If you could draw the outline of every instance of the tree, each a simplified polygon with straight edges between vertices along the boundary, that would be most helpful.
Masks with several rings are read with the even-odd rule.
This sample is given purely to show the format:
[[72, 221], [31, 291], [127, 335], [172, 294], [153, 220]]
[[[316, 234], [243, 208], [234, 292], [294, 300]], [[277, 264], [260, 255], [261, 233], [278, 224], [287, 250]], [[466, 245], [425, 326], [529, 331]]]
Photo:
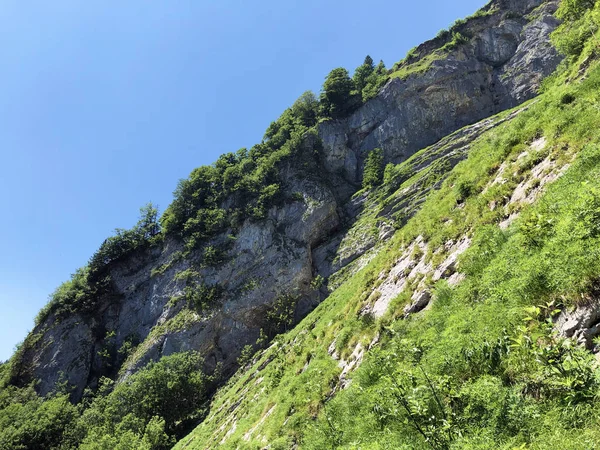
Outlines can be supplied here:
[[321, 106], [320, 111], [322, 117], [330, 117], [335, 119], [342, 118], [351, 112], [353, 107], [352, 92], [355, 88], [354, 83], [350, 77], [347, 70], [343, 68], [336, 68], [329, 73], [324, 83], [320, 97]]
[[297, 99], [291, 108], [292, 115], [299, 120], [301, 124], [309, 128], [315, 125], [317, 121], [319, 102], [315, 95], [312, 91], [306, 91]]
[[136, 228], [139, 232], [141, 238], [145, 239], [149, 239], [159, 234], [160, 232], [160, 225], [158, 221], [158, 208], [151, 203], [149, 203], [140, 208], [140, 214], [138, 222]]
[[387, 71], [384, 62], [380, 61], [365, 81], [365, 84], [361, 92], [362, 97], [362, 101], [365, 102], [375, 97], [378, 93], [381, 87], [384, 85], [388, 78]]
[[381, 184], [383, 180], [383, 153], [381, 149], [377, 148], [369, 152], [365, 164], [363, 176], [363, 188], [367, 189], [372, 188]]
[[365, 59], [363, 64], [356, 69], [353, 78], [354, 85], [357, 92], [362, 95], [362, 91], [367, 84], [369, 78], [374, 72], [375, 68], [373, 60], [368, 54]]

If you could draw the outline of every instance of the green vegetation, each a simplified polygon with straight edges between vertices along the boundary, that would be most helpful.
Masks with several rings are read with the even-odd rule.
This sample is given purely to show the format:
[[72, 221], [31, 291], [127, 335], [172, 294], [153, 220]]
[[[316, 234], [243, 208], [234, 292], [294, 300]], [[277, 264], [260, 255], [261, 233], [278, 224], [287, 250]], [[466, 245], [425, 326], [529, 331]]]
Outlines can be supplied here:
[[383, 153], [381, 149], [373, 149], [368, 155], [365, 162], [362, 185], [364, 189], [372, 188], [378, 186], [382, 183], [384, 176], [384, 166]]
[[328, 117], [336, 119], [345, 117], [360, 105], [356, 97], [351, 94], [355, 87], [353, 80], [351, 79], [347, 70], [343, 68], [336, 68], [329, 73], [324, 83], [320, 99], [320, 115], [323, 117]]
[[97, 393], [88, 394], [80, 405], [74, 407], [69, 401], [67, 393], [60, 393], [44, 398], [39, 397], [32, 386], [17, 388], [13, 386], [1, 386], [0, 391], [0, 448], [30, 450], [50, 449], [121, 450], [161, 450], [171, 448], [176, 439], [181, 437], [205, 415], [204, 405], [208, 386], [216, 381], [217, 373], [209, 377], [201, 371], [203, 360], [195, 353], [189, 352], [163, 357], [159, 362], [151, 363], [119, 384], [105, 378], [101, 379]]
[[[600, 66], [594, 62], [584, 76], [565, 84], [572, 71], [569, 67], [548, 83], [544, 94], [519, 115], [473, 142], [468, 159], [455, 168], [439, 190], [431, 193], [420, 212], [396, 233], [395, 237], [365, 268], [347, 280], [294, 330], [276, 339], [276, 345], [256, 358], [256, 364], [234, 377], [214, 398], [208, 419], [185, 441], [186, 448], [196, 449], [225, 438], [220, 448], [259, 449], [268, 443], [274, 448], [426, 449], [592, 449], [598, 447], [600, 415], [596, 406], [600, 393], [600, 370], [594, 356], [576, 343], [555, 333], [554, 322], [560, 311], [597, 299], [600, 270], [600, 140], [596, 124], [600, 122]], [[426, 242], [430, 262], [440, 258], [447, 242], [470, 236], [472, 246], [460, 257], [459, 269], [467, 277], [455, 288], [440, 280], [434, 287], [432, 308], [404, 319], [402, 314], [415, 286], [410, 286], [393, 300], [386, 315], [374, 322], [364, 309], [376, 299], [377, 287], [418, 236]], [[535, 204], [510, 204], [511, 194], [521, 182], [539, 186], [532, 169], [546, 167], [541, 177], [567, 169], [561, 178], [546, 186]], [[400, 178], [399, 190], [413, 183], [402, 166], [385, 169], [388, 182]], [[351, 376], [352, 384], [341, 390], [342, 367], [355, 358], [364, 360]], [[575, 65], [592, 54], [593, 45], [583, 42]], [[521, 215], [507, 228], [498, 226], [512, 213]], [[572, 30], [568, 21], [554, 37], [559, 40]], [[384, 184], [374, 196], [393, 195]], [[583, 17], [598, 13], [600, 5], [582, 12]], [[545, 137], [544, 148], [529, 145]], [[571, 7], [571, 2], [562, 2], [560, 13]], [[506, 181], [493, 183], [500, 175]]]
[[[470, 143], [469, 157], [449, 172], [442, 158], [417, 172], [418, 162], [427, 159], [423, 151], [401, 165], [383, 167], [382, 151], [376, 148], [367, 155], [362, 187], [370, 189], [364, 210], [348, 236], [354, 240], [376, 239], [383, 211], [411, 187], [430, 192], [414, 218], [394, 216], [398, 230], [390, 241], [375, 248], [364, 265], [326, 282], [337, 289], [298, 326], [291, 330], [297, 297], [282, 293], [266, 314], [269, 324], [254, 346], [245, 346], [239, 359], [241, 370], [210, 400], [208, 394], [220, 380], [219, 368], [212, 374], [203, 373], [203, 360], [193, 352], [169, 355], [120, 380], [101, 379], [95, 392], [88, 390], [79, 405], [69, 403], [70, 386], [62, 383], [54, 394], [40, 399], [33, 384], [17, 388], [9, 382], [21, 373], [19, 354], [40, 343], [40, 333], [30, 335], [10, 362], [0, 365], [0, 449], [167, 449], [200, 423], [179, 448], [284, 449], [292, 448], [409, 449], [594, 449], [600, 440], [600, 414], [596, 406], [600, 393], [600, 368], [590, 351], [554, 331], [559, 312], [597, 300], [600, 265], [600, 71], [597, 59], [600, 6], [589, 0], [562, 0], [558, 14], [564, 21], [552, 38], [569, 59], [560, 72], [546, 82], [543, 94], [517, 115], [499, 114], [508, 120]], [[197, 254], [196, 265], [217, 266], [226, 258], [226, 246], [212, 240], [221, 231], [234, 232], [244, 220], [262, 220], [270, 207], [284, 201], [305, 201], [300, 193], [285, 199], [282, 169], [292, 157], [299, 168], [318, 169], [319, 148], [304, 149], [306, 134], [315, 133], [318, 121], [343, 117], [377, 91], [388, 75], [368, 57], [351, 78], [345, 69], [335, 69], [326, 80], [320, 99], [307, 92], [270, 127], [259, 145], [222, 156], [214, 165], [197, 169], [176, 189], [174, 201], [158, 221], [155, 207], [146, 206], [137, 225], [106, 240], [84, 269], [58, 288], [36, 322], [93, 312], [99, 301], [111, 301], [111, 267], [169, 237], [184, 240], [188, 254], [177, 254], [173, 259]], [[166, 330], [178, 330], [220, 303], [221, 287], [203, 284], [193, 266], [175, 277], [186, 282], [181, 298], [187, 306], [159, 327], [136, 349], [137, 339], [130, 338], [117, 350], [109, 329], [97, 357], [112, 360], [114, 352], [137, 364], [146, 345]], [[407, 281], [382, 316], [373, 314], [373, 304], [382, 297], [381, 286], [401, 259], [438, 267], [454, 243], [469, 238], [470, 248], [459, 257], [458, 268], [464, 279], [456, 286], [427, 274], [408, 280], [411, 267], [393, 276]], [[455, 28], [442, 47], [419, 61], [401, 66], [393, 76], [408, 76], [467, 39]], [[404, 310], [421, 284], [431, 291], [433, 302], [427, 310], [405, 317]], [[518, 187], [533, 197], [530, 201], [512, 199]], [[152, 271], [152, 276], [164, 276], [171, 262]], [[326, 280], [316, 277], [310, 287], [320, 290]], [[244, 289], [253, 289], [259, 281], [250, 279]], [[273, 345], [254, 354], [274, 337]]]
[[43, 399], [38, 396], [32, 385], [22, 389], [11, 386], [0, 387], [0, 449], [59, 449], [64, 442], [63, 437], [77, 416], [77, 408], [70, 404], [67, 395], [57, 395]]
[[151, 203], [140, 209], [140, 220], [131, 230], [117, 229], [115, 235], [106, 239], [84, 268], [79, 269], [72, 275], [71, 279], [59, 286], [51, 296], [48, 304], [41, 310], [36, 318], [36, 325], [42, 324], [52, 313], [59, 320], [73, 313], [89, 314], [94, 312], [96, 306], [106, 294], [110, 293], [110, 281], [109, 270], [110, 266], [137, 251], [141, 251], [158, 242], [160, 238], [160, 226], [157, 220], [158, 211]]
[[363, 103], [375, 97], [388, 78], [385, 66], [382, 60], [375, 67], [371, 57], [367, 55], [363, 64], [356, 69], [353, 76], [354, 86], [356, 94], [360, 96]]
[[[93, 311], [102, 300], [112, 301], [110, 272], [115, 263], [158, 244], [168, 235], [185, 241], [187, 251], [172, 258], [189, 257], [193, 250], [204, 249], [200, 262], [206, 266], [216, 266], [225, 260], [227, 245], [220, 242], [217, 246], [210, 243], [212, 238], [227, 230], [236, 231], [245, 220], [263, 220], [270, 208], [287, 200], [282, 193], [282, 187], [285, 183], [280, 170], [291, 160], [296, 161], [296, 167], [314, 173], [319, 164], [319, 141], [312, 150], [304, 148], [307, 135], [316, 135], [316, 126], [319, 120], [345, 117], [364, 102], [375, 96], [388, 77], [382, 61], [376, 67], [368, 55], [363, 64], [357, 68], [353, 78], [342, 68], [334, 69], [325, 81], [319, 101], [311, 91], [304, 92], [266, 131], [262, 142], [252, 147], [223, 155], [212, 165], [194, 169], [187, 179], [180, 180], [174, 193], [174, 200], [158, 219], [158, 209], [150, 203], [140, 209], [140, 220], [132, 229], [115, 229], [115, 235], [105, 240], [86, 266], [80, 269], [51, 295], [49, 303], [38, 314], [36, 324], [41, 324], [53, 314], [58, 321], [74, 313], [87, 314]], [[152, 276], [163, 275], [170, 264], [153, 269]]]
[[[185, 300], [185, 308], [174, 317], [152, 331], [148, 339], [140, 344], [136, 336], [127, 339], [120, 348], [116, 348], [114, 336], [99, 329], [97, 338], [104, 343], [94, 356], [100, 361], [102, 373], [115, 376], [120, 362], [136, 363], [153, 338], [162, 332], [181, 329], [218, 305], [222, 295], [222, 287], [203, 283], [195, 269], [217, 266], [225, 261], [235, 232], [245, 220], [263, 220], [272, 206], [288, 201], [304, 201], [303, 195], [287, 198], [282, 194], [285, 181], [281, 171], [293, 160], [296, 168], [310, 177], [318, 173], [321, 146], [317, 137], [312, 148], [305, 146], [311, 134], [316, 137], [316, 128], [319, 120], [344, 117], [375, 95], [387, 79], [387, 72], [382, 61], [376, 67], [368, 56], [351, 79], [346, 69], [336, 69], [328, 76], [319, 100], [312, 92], [306, 92], [267, 129], [262, 142], [252, 147], [223, 155], [213, 165], [196, 168], [188, 178], [179, 182], [172, 203], [159, 218], [157, 208], [151, 204], [141, 208], [139, 222], [130, 229], [117, 229], [114, 235], [105, 240], [86, 266], [76, 271], [69, 280], [57, 288], [36, 318], [37, 332], [29, 335], [9, 362], [0, 366], [0, 418], [5, 429], [0, 436], [0, 448], [82, 448], [91, 449], [168, 448], [191, 422], [201, 417], [206, 386], [215, 380], [199, 372], [201, 361], [194, 355], [166, 357], [118, 384], [104, 377], [96, 393], [89, 392], [78, 406], [72, 406], [68, 401], [69, 387], [65, 385], [63, 393], [43, 398], [36, 396], [33, 385], [23, 386], [31, 381], [28, 368], [23, 364], [23, 355], [45, 342], [40, 340], [46, 328], [75, 315], [90, 319], [100, 306], [118, 301], [110, 274], [119, 264], [162, 245], [166, 238], [182, 240], [186, 249], [175, 252], [167, 262], [151, 270], [151, 277], [165, 276], [173, 263], [183, 258], [193, 259], [192, 269], [175, 276], [185, 280], [183, 295], [173, 301]], [[261, 333], [261, 346], [278, 333], [288, 330], [293, 320], [296, 298], [282, 293], [266, 316], [270, 326]], [[214, 239], [225, 230], [233, 233], [224, 239]], [[325, 280], [317, 278], [313, 289], [320, 289]], [[177, 392], [178, 383], [185, 386], [186, 392]], [[199, 374], [187, 379], [183, 373]], [[142, 390], [144, 384], [157, 389]], [[8, 384], [18, 383], [21, 389]]]

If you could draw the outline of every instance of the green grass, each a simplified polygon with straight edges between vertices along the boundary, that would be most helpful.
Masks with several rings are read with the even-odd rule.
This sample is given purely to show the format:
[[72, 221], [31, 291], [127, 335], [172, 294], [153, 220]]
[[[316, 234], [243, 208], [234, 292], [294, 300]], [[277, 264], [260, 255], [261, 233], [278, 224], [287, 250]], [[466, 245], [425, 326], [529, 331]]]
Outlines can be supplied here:
[[[538, 363], [540, 349], [535, 345], [514, 344], [524, 337], [539, 335], [548, 340], [556, 339], [543, 328], [544, 314], [524, 323], [525, 307], [552, 302], [573, 306], [587, 296], [600, 271], [600, 242], [594, 230], [596, 193], [600, 186], [600, 136], [594, 124], [600, 123], [600, 70], [594, 68], [582, 84], [556, 84], [518, 116], [481, 136], [472, 146], [469, 157], [452, 171], [440, 190], [431, 193], [422, 209], [363, 270], [351, 277], [293, 331], [276, 339], [276, 345], [259, 356], [255, 365], [231, 380], [215, 397], [207, 420], [176, 448], [209, 448], [217, 441], [222, 448], [285, 448], [297, 443], [302, 448], [428, 448], [423, 436], [415, 426], [417, 422], [436, 448], [529, 448], [595, 448], [599, 418], [592, 405], [600, 390], [596, 381], [599, 376], [584, 355], [575, 352], [571, 360], [581, 361], [584, 375], [589, 371], [593, 382], [569, 389], [581, 396], [568, 400], [564, 386], [569, 380], [553, 373], [553, 364], [564, 368], [569, 362], [561, 356], [551, 363]], [[377, 321], [360, 314], [380, 279], [417, 236], [423, 236], [432, 252], [467, 234], [473, 238], [472, 248], [461, 258], [461, 269], [468, 276], [456, 289], [441, 282], [435, 288], [435, 300], [430, 310], [402, 321], [400, 313], [410, 293], [400, 295], [386, 316]], [[490, 211], [491, 201], [503, 205], [514, 187], [529, 176], [532, 168], [547, 156], [557, 168], [571, 164], [564, 176], [546, 187], [543, 195], [533, 206], [523, 205], [510, 209], [521, 213], [506, 232], [497, 226], [508, 215], [503, 206]], [[377, 334], [380, 342], [368, 353], [347, 389], [334, 392], [342, 369], [329, 353], [330, 346], [347, 359], [359, 343], [367, 348]], [[540, 135], [548, 139], [543, 154], [517, 158]], [[507, 183], [490, 186], [501, 164], [506, 162]], [[574, 101], [562, 102], [567, 90]], [[385, 196], [385, 185], [373, 198]], [[367, 213], [362, 225], [374, 219]], [[412, 176], [402, 187], [416, 181]], [[583, 375], [569, 372], [574, 379]]]

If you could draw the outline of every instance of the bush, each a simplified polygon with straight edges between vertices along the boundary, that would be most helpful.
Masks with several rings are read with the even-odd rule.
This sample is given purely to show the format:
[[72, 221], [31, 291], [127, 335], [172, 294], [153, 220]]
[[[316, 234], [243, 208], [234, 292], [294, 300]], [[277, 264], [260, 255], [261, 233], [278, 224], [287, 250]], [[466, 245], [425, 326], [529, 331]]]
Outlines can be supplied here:
[[458, 203], [462, 203], [470, 196], [475, 192], [475, 188], [472, 182], [462, 180], [456, 183], [455, 190]]
[[58, 395], [44, 399], [38, 396], [32, 386], [21, 389], [11, 386], [0, 389], [0, 449], [21, 449], [25, 450], [56, 449], [63, 448], [64, 438], [66, 433], [72, 425], [77, 415], [77, 408], [69, 403], [68, 395]]
[[106, 273], [108, 266], [137, 250], [152, 243], [154, 238], [160, 233], [160, 225], [157, 220], [158, 212], [157, 208], [150, 203], [140, 209], [140, 217], [137, 223], [133, 228], [128, 230], [122, 229], [116, 229], [116, 234], [105, 240], [89, 261], [89, 278], [92, 283], [100, 280]]
[[136, 444], [133, 449], [145, 442], [146, 447], [141, 448], [162, 449], [170, 448], [174, 442], [172, 438], [186, 432], [190, 424], [198, 420], [204, 414], [203, 405], [207, 398], [207, 387], [214, 380], [202, 372], [203, 359], [194, 351], [166, 356], [157, 362], [153, 362], [118, 385], [107, 379], [103, 379], [97, 396], [78, 422], [77, 430], [82, 441], [81, 449], [104, 449], [115, 448], [129, 441]]

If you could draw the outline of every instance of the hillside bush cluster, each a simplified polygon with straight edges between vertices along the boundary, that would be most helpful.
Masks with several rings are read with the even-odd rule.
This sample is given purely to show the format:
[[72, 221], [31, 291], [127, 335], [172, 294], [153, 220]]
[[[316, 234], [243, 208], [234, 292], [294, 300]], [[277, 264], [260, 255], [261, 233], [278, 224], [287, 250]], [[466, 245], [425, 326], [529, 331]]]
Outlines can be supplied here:
[[43, 398], [37, 396], [33, 384], [22, 389], [4, 384], [0, 386], [0, 449], [44, 450], [57, 450], [81, 449], [88, 450], [167, 450], [203, 417], [208, 387], [218, 376], [218, 372], [208, 377], [202, 371], [202, 360], [195, 352], [186, 352], [163, 357], [159, 362], [152, 362], [119, 384], [107, 378], [101, 378], [97, 392], [87, 392], [79, 405], [70, 404], [68, 385], [58, 392]]

